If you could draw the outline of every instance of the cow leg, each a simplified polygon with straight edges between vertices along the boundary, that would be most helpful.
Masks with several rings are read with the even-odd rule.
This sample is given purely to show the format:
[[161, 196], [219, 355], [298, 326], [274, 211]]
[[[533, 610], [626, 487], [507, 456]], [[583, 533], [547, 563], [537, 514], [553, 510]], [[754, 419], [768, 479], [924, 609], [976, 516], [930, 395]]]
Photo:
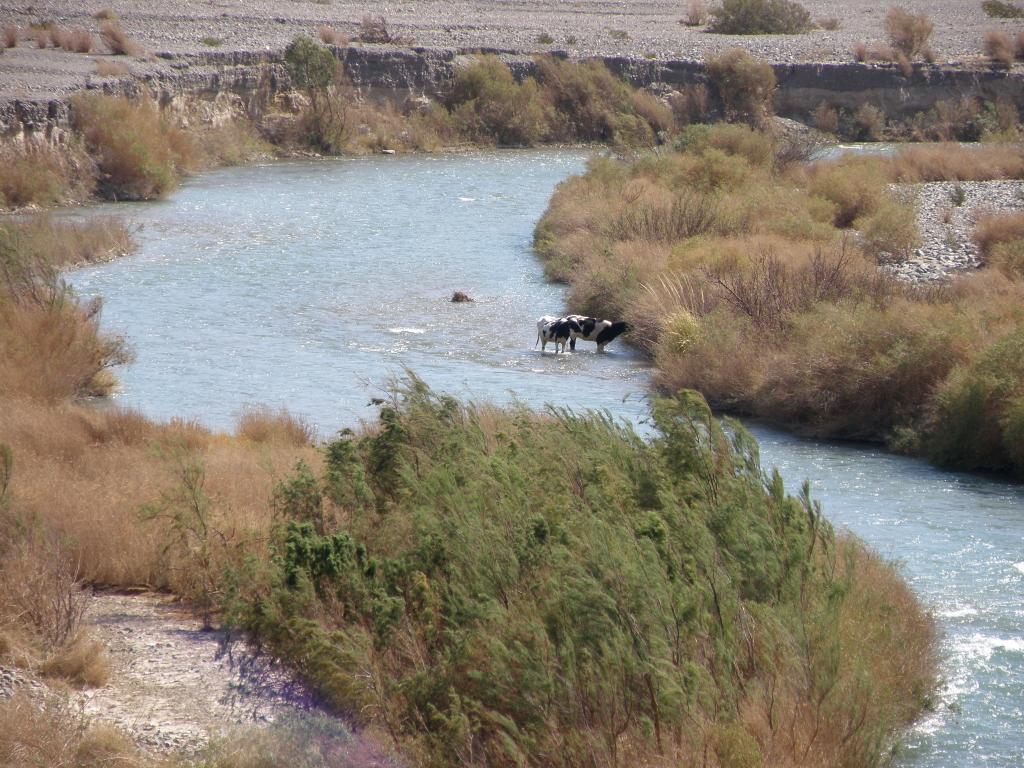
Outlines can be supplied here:
[[571, 352], [575, 350], [576, 339], [575, 337], [571, 338], [569, 344]]

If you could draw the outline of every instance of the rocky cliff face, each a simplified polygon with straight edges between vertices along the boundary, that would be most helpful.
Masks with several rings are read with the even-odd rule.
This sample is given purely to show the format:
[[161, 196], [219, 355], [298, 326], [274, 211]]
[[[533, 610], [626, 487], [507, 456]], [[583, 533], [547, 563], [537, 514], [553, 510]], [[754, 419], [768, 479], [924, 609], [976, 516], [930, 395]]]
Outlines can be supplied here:
[[[774, 66], [779, 85], [776, 100], [778, 114], [803, 119], [822, 102], [852, 111], [867, 102], [876, 105], [890, 118], [904, 118], [934, 106], [939, 100], [975, 97], [985, 100], [1002, 99], [1024, 107], [1024, 73], [918, 65], [910, 77], [904, 77], [895, 66], [850, 64], [780, 64]], [[249, 108], [257, 100], [288, 89], [290, 83], [279, 52], [212, 52], [200, 54], [161, 54], [140, 73], [118, 79], [87, 79], [77, 87], [124, 94], [151, 93], [164, 107], [205, 101], [225, 103], [228, 95], [234, 108]], [[453, 49], [410, 48], [384, 45], [352, 46], [333, 48], [351, 82], [365, 94], [402, 103], [410, 96], [438, 97], [448, 89], [456, 69], [471, 60], [471, 52]], [[12, 100], [0, 104], [0, 135], [10, 139], [59, 141], [71, 115], [66, 99], [45, 100]], [[623, 57], [605, 57], [601, 60], [614, 72], [635, 85], [665, 92], [708, 81], [703, 62], [682, 60], [652, 60]], [[533, 74], [536, 67], [531, 57], [510, 51], [484, 50], [501, 56], [519, 79]]]

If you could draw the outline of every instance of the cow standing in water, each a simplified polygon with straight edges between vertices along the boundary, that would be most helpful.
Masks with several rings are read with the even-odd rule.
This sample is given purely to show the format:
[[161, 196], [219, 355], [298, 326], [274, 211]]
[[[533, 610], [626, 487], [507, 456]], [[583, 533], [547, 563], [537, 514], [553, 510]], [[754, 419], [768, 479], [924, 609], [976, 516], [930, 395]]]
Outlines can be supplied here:
[[574, 335], [581, 332], [582, 328], [578, 322], [569, 318], [559, 318], [551, 316], [543, 316], [537, 320], [537, 343], [541, 343], [541, 352], [545, 352], [546, 344], [552, 341], [555, 345], [555, 354], [559, 352], [559, 346], [561, 346], [561, 352], [565, 351], [566, 344], [570, 342]]
[[574, 351], [577, 338], [597, 342], [597, 351], [602, 353], [607, 345], [621, 334], [630, 330], [628, 323], [621, 321], [615, 322], [577, 315], [569, 315], [565, 319], [575, 321], [581, 328], [580, 332], [574, 333], [570, 341], [570, 350]]

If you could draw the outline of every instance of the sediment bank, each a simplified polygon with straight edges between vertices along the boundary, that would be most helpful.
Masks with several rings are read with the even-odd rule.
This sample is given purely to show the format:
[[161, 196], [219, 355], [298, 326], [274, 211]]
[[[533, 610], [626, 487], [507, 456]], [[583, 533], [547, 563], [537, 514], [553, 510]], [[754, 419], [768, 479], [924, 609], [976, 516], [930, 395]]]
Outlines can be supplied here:
[[[235, 99], [246, 105], [258, 97], [287, 91], [291, 86], [283, 63], [283, 49], [246, 51], [160, 52], [143, 59], [116, 58], [127, 66], [128, 74], [118, 77], [98, 77], [91, 62], [111, 56], [88, 56], [16, 47], [0, 57], [0, 72], [9, 84], [0, 90], [0, 136], [9, 139], [60, 139], [70, 117], [67, 95], [85, 89], [127, 96], [149, 91], [165, 108], [188, 98], [207, 103]], [[905, 78], [895, 65], [843, 63], [780, 63], [772, 66], [779, 84], [774, 103], [778, 114], [804, 120], [822, 103], [852, 111], [865, 104], [874, 104], [887, 118], [901, 120], [931, 109], [940, 101], [968, 99], [1024, 105], [1024, 71], [1000, 71], [981, 66], [915, 65], [913, 75]], [[437, 48], [354, 44], [332, 48], [349, 80], [363, 96], [403, 105], [410, 99], [435, 98], [449, 90], [455, 72], [477, 52], [498, 53], [519, 80], [537, 72], [533, 54], [498, 48]], [[693, 59], [650, 59], [634, 56], [597, 56], [611, 71], [633, 85], [665, 95], [692, 85], [709, 84], [703, 61]], [[572, 51], [553, 50], [553, 56], [572, 56]]]

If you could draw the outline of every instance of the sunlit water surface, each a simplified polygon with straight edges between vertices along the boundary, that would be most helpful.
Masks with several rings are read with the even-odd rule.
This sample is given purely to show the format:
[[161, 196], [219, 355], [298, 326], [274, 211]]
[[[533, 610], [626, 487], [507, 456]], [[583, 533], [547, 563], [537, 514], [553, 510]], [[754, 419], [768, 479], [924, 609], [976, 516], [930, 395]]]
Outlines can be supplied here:
[[[606, 409], [635, 424], [644, 418], [648, 371], [644, 361], [618, 341], [602, 356], [582, 341], [576, 355], [542, 355], [534, 349], [536, 317], [564, 311], [564, 288], [546, 283], [531, 249], [532, 229], [558, 181], [582, 169], [586, 155], [577, 151], [504, 152], [455, 156], [291, 162], [219, 171], [192, 180], [172, 198], [156, 204], [101, 206], [81, 215], [127, 214], [141, 226], [136, 255], [72, 273], [69, 279], [82, 294], [105, 297], [104, 326], [129, 337], [138, 360], [119, 374], [124, 388], [117, 400], [157, 418], [188, 417], [228, 429], [244, 404], [282, 405], [314, 422], [323, 437], [375, 414], [368, 400], [380, 394], [388, 379], [409, 368], [437, 389], [479, 400]], [[947, 685], [938, 709], [907, 737], [896, 764], [924, 768], [1021, 767], [1024, 758], [1024, 489], [998, 480], [946, 473], [872, 448], [803, 440], [753, 424], [765, 464], [778, 466], [792, 489], [806, 477], [835, 525], [852, 529], [887, 556], [901, 560], [913, 586], [933, 608], [944, 632]], [[447, 300], [456, 289], [469, 293], [476, 302], [456, 305]]]

